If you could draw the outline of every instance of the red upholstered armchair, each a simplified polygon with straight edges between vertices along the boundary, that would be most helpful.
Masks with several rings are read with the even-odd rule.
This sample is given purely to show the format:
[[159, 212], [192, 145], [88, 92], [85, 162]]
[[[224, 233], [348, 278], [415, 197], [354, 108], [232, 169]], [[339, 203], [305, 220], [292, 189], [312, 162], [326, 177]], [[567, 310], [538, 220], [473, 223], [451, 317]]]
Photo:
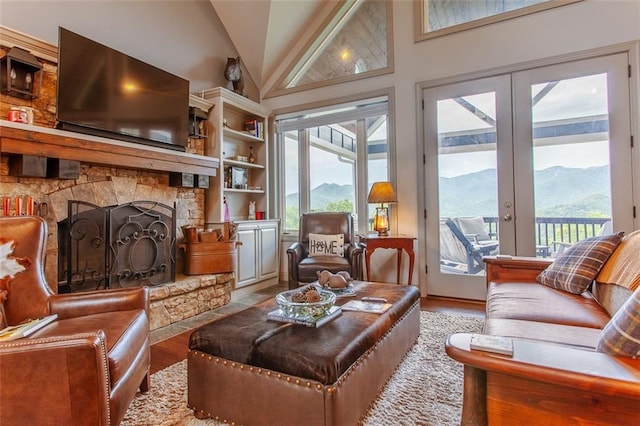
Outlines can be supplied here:
[[[354, 280], [362, 280], [362, 260], [363, 248], [355, 240], [354, 236], [353, 217], [349, 212], [318, 212], [316, 213], [306, 213], [301, 216], [299, 228], [299, 241], [294, 243], [287, 249], [289, 272], [288, 280], [290, 289], [294, 289], [303, 284], [317, 280], [316, 271], [328, 270], [333, 273], [346, 270]], [[338, 234], [344, 234], [344, 257], [326, 256], [309, 257], [309, 237], [310, 233], [327, 235]]]
[[12, 256], [28, 259], [30, 264], [25, 271], [15, 274], [9, 285], [8, 298], [4, 305], [7, 323], [14, 326], [26, 320], [53, 314], [58, 314], [58, 319], [26, 338], [0, 343], [0, 425], [66, 424], [71, 425], [117, 425], [121, 421], [138, 389], [146, 391], [149, 387], [150, 352], [148, 310], [150, 305], [147, 287], [56, 295], [45, 281], [43, 271], [47, 231], [46, 222], [37, 216], [0, 217], [0, 240], [16, 242]]

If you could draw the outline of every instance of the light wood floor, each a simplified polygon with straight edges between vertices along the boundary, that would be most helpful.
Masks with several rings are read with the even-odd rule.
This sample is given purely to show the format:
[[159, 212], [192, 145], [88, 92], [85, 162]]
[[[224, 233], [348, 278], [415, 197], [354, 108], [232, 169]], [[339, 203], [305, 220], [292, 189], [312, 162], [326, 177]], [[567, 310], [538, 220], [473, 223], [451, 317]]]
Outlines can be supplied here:
[[[197, 327], [197, 322], [186, 320], [184, 325], [178, 324], [171, 336], [164, 338], [160, 337], [165, 330], [156, 331], [152, 332], [152, 342], [157, 341], [151, 345], [151, 370], [152, 374], [186, 358], [188, 349], [188, 341], [193, 329]], [[439, 312], [456, 315], [484, 317], [485, 306], [484, 302], [470, 301], [433, 297], [421, 298], [421, 311]], [[265, 291], [231, 300], [231, 307], [236, 309], [220, 308], [220, 313], [214, 315], [210, 320], [224, 316], [265, 299], [286, 288], [282, 286], [276, 286]]]

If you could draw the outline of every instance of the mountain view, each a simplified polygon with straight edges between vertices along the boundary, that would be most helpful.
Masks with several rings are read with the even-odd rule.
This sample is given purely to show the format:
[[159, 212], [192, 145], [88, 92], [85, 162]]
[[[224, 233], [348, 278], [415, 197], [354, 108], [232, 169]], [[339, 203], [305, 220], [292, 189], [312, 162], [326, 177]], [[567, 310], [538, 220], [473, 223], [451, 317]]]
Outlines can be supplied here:
[[[354, 189], [352, 185], [325, 184], [325, 183], [311, 190], [311, 209], [314, 211], [322, 211], [326, 210], [326, 206], [331, 203], [335, 203], [345, 200], [354, 201]], [[294, 206], [298, 205], [299, 195], [298, 193], [293, 193], [286, 196], [286, 205], [290, 206]]]
[[[311, 211], [353, 211], [354, 190], [353, 185], [326, 184], [326, 182], [311, 190]], [[286, 201], [287, 208], [285, 220], [285, 227], [292, 229], [297, 228], [300, 215], [298, 207], [299, 193], [287, 194]]]
[[[536, 216], [549, 217], [610, 217], [609, 166], [585, 168], [568, 168], [557, 166], [534, 172], [536, 211]], [[488, 169], [479, 172], [450, 178], [441, 178], [439, 191], [441, 211], [440, 215], [444, 217], [467, 216], [497, 216], [496, 169]]]
[[[535, 180], [536, 216], [551, 217], [610, 217], [610, 186], [608, 166], [585, 168], [568, 168], [557, 166], [535, 172]], [[445, 217], [468, 216], [497, 216], [496, 169], [487, 169], [482, 171], [450, 178], [441, 178], [439, 187], [441, 212], [440, 216]], [[311, 207], [313, 211], [352, 209], [354, 196], [353, 185], [323, 184], [311, 190]], [[286, 206], [298, 206], [298, 193], [287, 195]], [[296, 209], [286, 213], [297, 223], [299, 215]]]

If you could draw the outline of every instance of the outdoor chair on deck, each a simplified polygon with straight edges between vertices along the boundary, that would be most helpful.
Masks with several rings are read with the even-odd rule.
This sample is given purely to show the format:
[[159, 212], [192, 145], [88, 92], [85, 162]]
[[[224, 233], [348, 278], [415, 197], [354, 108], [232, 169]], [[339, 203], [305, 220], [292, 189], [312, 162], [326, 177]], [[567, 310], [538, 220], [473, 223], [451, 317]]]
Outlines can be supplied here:
[[444, 269], [449, 269], [453, 272], [461, 272], [471, 274], [476, 274], [484, 269], [482, 258], [487, 255], [495, 254], [498, 252], [499, 242], [491, 239], [485, 228], [484, 222], [480, 216], [476, 218], [449, 218], [441, 220], [440, 225], [440, 238], [441, 264]]

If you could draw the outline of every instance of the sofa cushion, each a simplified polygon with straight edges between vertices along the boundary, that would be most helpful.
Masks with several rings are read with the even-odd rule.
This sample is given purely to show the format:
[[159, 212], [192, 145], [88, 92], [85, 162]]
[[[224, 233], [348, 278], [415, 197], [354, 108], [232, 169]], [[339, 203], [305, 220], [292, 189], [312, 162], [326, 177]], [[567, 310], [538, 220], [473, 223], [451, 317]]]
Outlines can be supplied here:
[[319, 256], [323, 256], [344, 257], [344, 234], [320, 234], [310, 233], [309, 235], [308, 256], [312, 257]]
[[593, 281], [604, 264], [614, 251], [621, 241], [623, 233], [619, 233], [605, 236], [598, 236], [585, 239], [576, 243], [563, 252], [558, 258], [536, 277], [539, 282], [553, 288], [577, 294], [584, 292]]
[[[612, 318], [602, 331], [600, 339], [597, 346], [598, 351], [619, 355], [623, 355], [635, 357], [640, 356], [640, 288], [638, 288], [628, 300]], [[637, 276], [635, 281], [640, 282], [640, 276]]]
[[625, 287], [633, 291], [637, 288], [640, 284], [636, 279], [640, 274], [640, 262], [638, 262], [638, 253], [640, 253], [640, 229], [625, 236], [600, 271], [596, 278], [596, 283], [613, 284]]
[[555, 289], [533, 282], [493, 282], [489, 284], [486, 306], [486, 319], [498, 318], [522, 320], [594, 328], [601, 330], [611, 318], [588, 291], [578, 295]]
[[317, 274], [318, 271], [327, 270], [334, 274], [340, 271], [351, 271], [351, 266], [347, 258], [334, 256], [317, 256], [315, 257], [307, 257], [300, 261], [298, 265], [298, 279], [302, 282], [311, 282], [318, 279]]
[[618, 311], [631, 296], [634, 293], [628, 288], [623, 286], [612, 284], [608, 284], [595, 282], [590, 292], [591, 292], [600, 305], [608, 312], [611, 317]]

